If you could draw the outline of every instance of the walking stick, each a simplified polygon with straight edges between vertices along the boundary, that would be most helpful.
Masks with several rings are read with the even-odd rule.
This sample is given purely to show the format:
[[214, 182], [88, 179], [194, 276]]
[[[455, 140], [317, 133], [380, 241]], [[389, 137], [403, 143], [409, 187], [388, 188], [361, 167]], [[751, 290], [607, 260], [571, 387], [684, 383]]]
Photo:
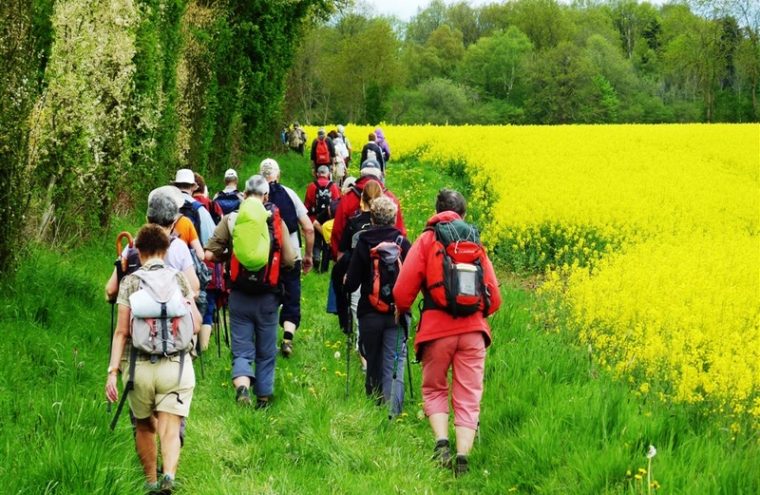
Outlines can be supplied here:
[[214, 330], [218, 357], [221, 358], [221, 328], [219, 318], [219, 310], [218, 305], [214, 311]]
[[350, 374], [350, 355], [352, 351], [354, 331], [353, 330], [353, 314], [351, 308], [351, 294], [347, 294], [347, 298], [348, 302], [347, 307], [347, 328], [344, 330], [346, 334], [346, 385], [345, 396], [347, 400], [350, 393], [350, 382], [349, 378]]
[[203, 355], [203, 351], [200, 344], [200, 340], [198, 339], [196, 343], [196, 351], [197, 351], [200, 362], [201, 371], [201, 375], [202, 379], [205, 379], [205, 367]]
[[407, 353], [406, 357], [407, 371], [408, 380], [410, 397], [414, 400], [414, 389], [412, 379], [412, 372], [411, 361], [409, 353], [409, 347], [408, 343], [409, 337], [409, 329], [411, 326], [411, 314], [407, 313], [401, 317], [401, 324], [403, 328], [405, 337], [404, 341], [406, 345], [406, 349]]
[[222, 307], [222, 317], [224, 329], [225, 342], [229, 350], [230, 346], [230, 341], [229, 330], [227, 320], [227, 307], [226, 305]]
[[397, 329], [396, 343], [394, 357], [394, 364], [393, 369], [389, 403], [389, 412], [388, 419], [391, 420], [395, 417], [394, 411], [395, 393], [397, 377], [399, 359], [400, 349], [400, 338], [402, 327]]

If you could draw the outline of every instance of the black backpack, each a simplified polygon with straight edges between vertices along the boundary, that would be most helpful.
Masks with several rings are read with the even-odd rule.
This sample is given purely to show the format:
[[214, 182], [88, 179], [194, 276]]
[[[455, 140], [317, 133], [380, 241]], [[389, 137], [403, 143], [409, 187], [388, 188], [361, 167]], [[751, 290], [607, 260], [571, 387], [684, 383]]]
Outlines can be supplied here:
[[201, 220], [200, 215], [198, 211], [203, 205], [199, 202], [195, 200], [191, 201], [186, 199], [184, 204], [179, 210], [180, 214], [190, 219], [194, 226], [199, 237], [201, 232]]
[[223, 191], [219, 192], [214, 199], [214, 201], [221, 209], [224, 216], [239, 209], [241, 201], [240, 199], [239, 192], [235, 190], [227, 192]]
[[332, 196], [331, 191], [333, 182], [329, 181], [327, 185], [321, 187], [316, 180], [315, 182], [316, 188], [316, 201], [311, 213], [316, 216], [328, 210], [332, 201]]

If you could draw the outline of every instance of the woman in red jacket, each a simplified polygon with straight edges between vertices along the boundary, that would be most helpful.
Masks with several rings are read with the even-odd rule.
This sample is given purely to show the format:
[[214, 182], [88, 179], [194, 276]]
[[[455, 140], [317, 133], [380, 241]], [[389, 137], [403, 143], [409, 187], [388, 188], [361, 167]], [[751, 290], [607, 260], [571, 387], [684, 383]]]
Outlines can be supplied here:
[[[421, 290], [426, 299], [414, 345], [416, 354], [422, 363], [422, 390], [425, 412], [429, 419], [436, 441], [434, 456], [445, 468], [452, 465], [448, 436], [449, 407], [448, 400], [450, 388], [455, 419], [456, 443], [456, 474], [464, 474], [468, 469], [467, 456], [472, 448], [478, 425], [483, 386], [483, 379], [486, 348], [491, 342], [490, 328], [485, 318], [496, 311], [502, 302], [496, 277], [490, 260], [485, 255], [475, 264], [482, 269], [483, 283], [480, 289], [479, 309], [470, 314], [454, 316], [456, 309], [437, 305], [431, 291], [442, 285], [430, 280], [431, 274], [441, 269], [433, 263], [442, 263], [436, 252], [446, 245], [445, 232], [452, 232], [458, 243], [469, 235], [476, 249], [479, 244], [477, 231], [462, 220], [466, 211], [466, 201], [458, 191], [444, 189], [439, 192], [436, 202], [436, 214], [428, 221], [426, 229], [411, 247], [393, 291], [397, 314], [407, 313]], [[448, 382], [448, 370], [452, 368], [452, 384]]]

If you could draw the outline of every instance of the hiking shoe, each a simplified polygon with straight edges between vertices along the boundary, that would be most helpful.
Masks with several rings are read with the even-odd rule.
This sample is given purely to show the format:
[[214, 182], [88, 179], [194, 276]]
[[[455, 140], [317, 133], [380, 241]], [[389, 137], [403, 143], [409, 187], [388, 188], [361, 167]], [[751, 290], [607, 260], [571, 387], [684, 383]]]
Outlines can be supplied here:
[[292, 355], [293, 351], [293, 345], [291, 340], [283, 340], [280, 349], [283, 356], [283, 357], [288, 358]]
[[241, 385], [242, 386], [237, 387], [236, 392], [236, 399], [237, 403], [243, 405], [248, 406], [252, 403], [249, 391], [249, 388]]
[[462, 455], [458, 454], [456, 457], [456, 460], [454, 468], [454, 474], [458, 477], [463, 475], [467, 473], [469, 468], [468, 467], [468, 460], [466, 455]]
[[160, 480], [160, 489], [159, 493], [166, 495], [170, 495], [175, 487], [175, 480], [171, 475], [167, 474]]
[[262, 396], [257, 398], [256, 407], [255, 405], [256, 409], [263, 409], [267, 408], [271, 406], [272, 398], [273, 397], [266, 396]]
[[451, 469], [452, 465], [451, 460], [450, 444], [448, 439], [442, 439], [437, 441], [434, 449], [434, 453], [432, 459], [438, 463], [442, 467], [446, 469]]
[[143, 488], [144, 492], [148, 494], [148, 495], [152, 495], [156, 494], [160, 492], [160, 481], [157, 481], [152, 483], [148, 482], [144, 482]]

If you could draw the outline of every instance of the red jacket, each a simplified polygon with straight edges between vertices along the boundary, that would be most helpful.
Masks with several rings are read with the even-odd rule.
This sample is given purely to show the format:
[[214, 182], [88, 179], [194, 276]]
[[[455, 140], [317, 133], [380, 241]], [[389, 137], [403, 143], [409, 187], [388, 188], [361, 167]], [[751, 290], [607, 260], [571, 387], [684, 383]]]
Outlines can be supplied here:
[[[316, 199], [317, 183], [322, 187], [326, 186], [331, 181], [325, 177], [319, 177], [316, 182], [311, 182], [307, 187], [305, 195], [304, 204], [308, 211], [308, 215], [312, 223], [315, 219], [315, 215], [313, 214], [313, 210], [316, 206]], [[332, 182], [332, 186], [330, 187], [331, 199], [335, 200], [340, 198], [340, 190], [336, 184]]]
[[[353, 189], [344, 195], [340, 202], [335, 215], [331, 237], [331, 247], [334, 258], [336, 259], [339, 251], [340, 240], [346, 227], [347, 220], [360, 209], [361, 198]], [[398, 199], [388, 190], [383, 185], [384, 194], [392, 200], [398, 207], [395, 227], [406, 237], [406, 230], [404, 224], [400, 205]], [[359, 179], [355, 185], [358, 190], [362, 191], [366, 183], [370, 180], [379, 181], [375, 178], [370, 176], [366, 176]]]
[[[410, 310], [418, 294], [426, 285], [427, 262], [431, 257], [436, 235], [433, 231], [425, 231], [413, 244], [405, 260], [393, 291], [394, 301], [399, 312], [404, 313]], [[464, 317], [454, 317], [443, 310], [430, 309], [423, 312], [414, 343], [415, 351], [419, 353], [419, 346], [423, 343], [445, 337], [477, 331], [483, 331], [487, 347], [491, 342], [490, 328], [483, 314], [479, 313]], [[491, 261], [487, 258], [483, 267], [485, 283], [491, 296], [488, 314], [492, 314], [500, 307], [501, 297], [496, 276]], [[446, 222], [461, 219], [459, 215], [449, 210], [435, 215], [427, 223], [428, 228], [440, 222]]]

